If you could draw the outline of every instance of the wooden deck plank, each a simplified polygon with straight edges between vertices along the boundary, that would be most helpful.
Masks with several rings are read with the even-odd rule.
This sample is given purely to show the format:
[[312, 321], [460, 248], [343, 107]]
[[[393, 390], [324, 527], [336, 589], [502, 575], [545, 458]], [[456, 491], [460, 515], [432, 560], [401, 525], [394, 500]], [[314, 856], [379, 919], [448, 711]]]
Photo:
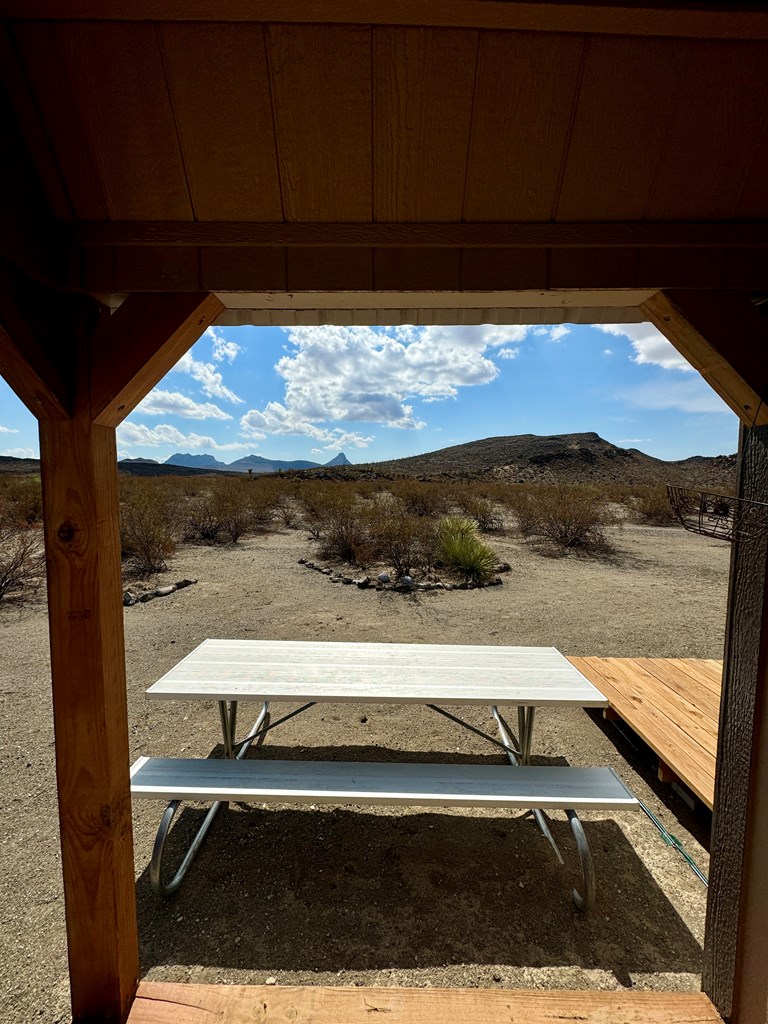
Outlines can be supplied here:
[[551, 1024], [555, 1020], [600, 1024], [721, 1024], [721, 1019], [707, 997], [701, 993], [548, 990], [360, 988], [348, 987], [219, 986], [194, 984], [142, 982], [127, 1024], [207, 1024], [214, 1019], [218, 1024], [247, 1024], [289, 1021], [305, 1024], [368, 1024], [380, 1015], [390, 1024], [443, 1024], [448, 1021], [460, 1021], [464, 1024], [486, 1024], [490, 1021], [503, 1021], [507, 1024]]
[[604, 693], [613, 709], [654, 751], [665, 765], [670, 769], [711, 809], [714, 801], [714, 784], [719, 712], [719, 696], [722, 663], [712, 659], [667, 659], [571, 658], [572, 663]]

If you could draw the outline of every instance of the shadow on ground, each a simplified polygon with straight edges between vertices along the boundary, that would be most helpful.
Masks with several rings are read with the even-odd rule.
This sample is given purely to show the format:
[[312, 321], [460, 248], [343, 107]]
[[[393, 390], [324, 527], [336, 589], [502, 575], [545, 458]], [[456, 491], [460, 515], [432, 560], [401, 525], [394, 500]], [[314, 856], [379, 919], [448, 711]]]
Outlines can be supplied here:
[[[553, 832], [567, 859], [562, 868], [534, 824], [516, 812], [485, 811], [480, 815], [417, 812], [290, 809], [234, 805], [222, 810], [177, 896], [167, 901], [151, 892], [147, 867], [137, 883], [142, 966], [146, 970], [167, 963], [250, 970], [327, 971], [441, 967], [453, 964], [499, 964], [521, 967], [571, 966], [609, 970], [625, 985], [632, 972], [698, 972], [701, 948], [612, 819], [586, 821], [598, 883], [598, 903], [591, 914], [581, 915], [571, 903], [570, 890], [581, 883], [570, 830], [562, 815], [554, 815]], [[191, 806], [182, 808], [167, 843], [167, 863], [173, 870], [206, 811]], [[332, 748], [338, 759], [365, 760], [403, 753], [364, 747]], [[315, 748], [311, 753], [318, 758], [331, 752]], [[280, 756], [281, 748], [271, 747], [269, 756]], [[408, 752], [408, 760], [421, 760], [418, 753]]]

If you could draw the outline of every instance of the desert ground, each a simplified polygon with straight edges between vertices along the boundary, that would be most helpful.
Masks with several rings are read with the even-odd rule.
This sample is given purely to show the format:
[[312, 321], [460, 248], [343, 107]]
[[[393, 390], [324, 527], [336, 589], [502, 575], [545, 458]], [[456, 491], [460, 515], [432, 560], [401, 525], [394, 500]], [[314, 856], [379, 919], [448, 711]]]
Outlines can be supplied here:
[[[231, 806], [220, 814], [179, 895], [168, 901], [153, 896], [147, 868], [162, 804], [146, 801], [134, 807], [135, 858], [142, 973], [145, 979], [232, 983], [559, 987], [698, 989], [707, 890], [641, 813], [584, 815], [598, 874], [598, 904], [588, 917], [574, 910], [569, 891], [578, 880], [562, 814], [554, 830], [571, 857], [563, 870], [530, 820], [498, 810], [443, 812], [374, 808], [359, 811]], [[303, 530], [284, 530], [223, 547], [184, 546], [160, 582], [189, 577], [200, 582], [167, 597], [124, 609], [131, 755], [205, 756], [220, 749], [216, 706], [145, 700], [144, 690], [206, 637], [536, 645], [554, 645], [567, 655], [722, 657], [729, 546], [675, 529], [629, 526], [613, 531], [617, 552], [612, 558], [544, 558], [514, 536], [492, 538], [499, 556], [513, 566], [500, 588], [407, 595], [343, 587], [297, 564], [301, 556], [316, 558], [316, 549]], [[35, 603], [6, 600], [0, 606], [0, 807], [0, 1021], [68, 1021], [68, 984], [56, 812], [46, 610], [42, 597]], [[423, 708], [324, 705], [278, 728], [254, 756], [353, 759], [498, 759], [492, 747]], [[541, 710], [534, 739], [534, 762], [610, 765], [680, 839], [706, 872], [708, 820], [655, 779], [655, 765], [596, 712]], [[198, 807], [180, 811], [169, 854], [202, 817]], [[491, 717], [478, 708], [466, 716], [487, 729]]]

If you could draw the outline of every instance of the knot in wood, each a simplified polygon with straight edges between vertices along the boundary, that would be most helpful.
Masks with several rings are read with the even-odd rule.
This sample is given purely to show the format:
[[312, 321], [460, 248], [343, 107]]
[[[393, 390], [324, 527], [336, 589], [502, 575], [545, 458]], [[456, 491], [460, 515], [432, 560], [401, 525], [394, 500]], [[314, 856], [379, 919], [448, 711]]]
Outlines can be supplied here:
[[74, 539], [76, 532], [76, 526], [69, 521], [66, 521], [60, 525], [57, 532], [58, 537], [62, 542], [69, 543]]

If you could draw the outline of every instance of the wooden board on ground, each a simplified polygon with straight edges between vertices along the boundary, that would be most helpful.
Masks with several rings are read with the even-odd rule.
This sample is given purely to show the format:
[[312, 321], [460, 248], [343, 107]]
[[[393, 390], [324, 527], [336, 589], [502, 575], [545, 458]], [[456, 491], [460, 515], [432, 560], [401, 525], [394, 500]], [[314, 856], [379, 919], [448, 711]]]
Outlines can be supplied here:
[[595, 684], [608, 699], [611, 707], [658, 755], [665, 768], [669, 769], [712, 810], [713, 804], [722, 662], [709, 659], [592, 658], [570, 658], [575, 666]]
[[708, 998], [702, 993], [580, 991], [540, 991], [492, 989], [433, 989], [330, 987], [234, 986], [144, 982], [140, 986], [127, 1024], [207, 1024], [213, 1019], [219, 1024], [247, 1024], [290, 1021], [305, 1024], [369, 1024], [373, 1016], [384, 1015], [388, 1024], [439, 1024], [453, 1020], [468, 1024], [486, 1024], [490, 1021], [503, 1021], [509, 1024], [551, 1024], [552, 1020], [577, 1021], [587, 1024], [683, 1024], [694, 1020], [701, 1024], [721, 1024], [721, 1020]]

